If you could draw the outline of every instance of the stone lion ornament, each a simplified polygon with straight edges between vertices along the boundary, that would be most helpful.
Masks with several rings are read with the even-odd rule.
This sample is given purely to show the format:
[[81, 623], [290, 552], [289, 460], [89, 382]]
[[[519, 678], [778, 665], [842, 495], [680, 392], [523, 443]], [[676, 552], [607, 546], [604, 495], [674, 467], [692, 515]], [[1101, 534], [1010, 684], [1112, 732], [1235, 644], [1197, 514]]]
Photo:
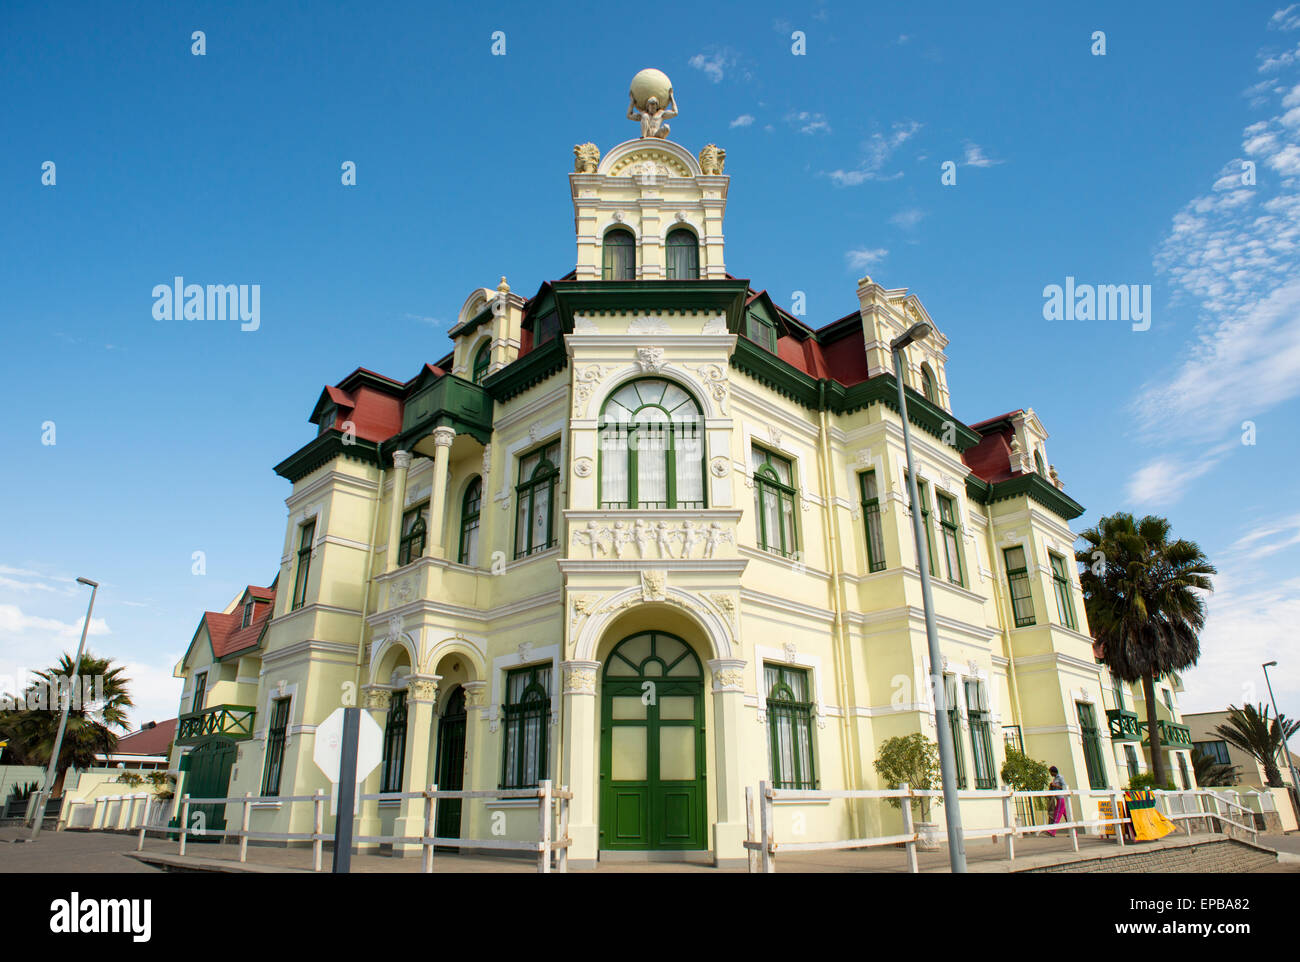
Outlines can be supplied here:
[[642, 138], [667, 139], [671, 129], [666, 121], [677, 116], [679, 111], [674, 96], [671, 81], [662, 71], [652, 68], [640, 70], [633, 78], [629, 91], [628, 119], [639, 122]]

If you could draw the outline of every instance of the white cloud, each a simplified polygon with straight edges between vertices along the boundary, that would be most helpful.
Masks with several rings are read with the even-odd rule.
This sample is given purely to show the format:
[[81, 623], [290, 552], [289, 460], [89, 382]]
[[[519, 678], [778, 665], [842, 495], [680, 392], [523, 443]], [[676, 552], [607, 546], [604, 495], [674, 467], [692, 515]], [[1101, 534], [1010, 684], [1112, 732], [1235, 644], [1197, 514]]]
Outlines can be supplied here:
[[416, 321], [436, 327], [443, 327], [442, 323], [438, 318], [411, 313], [405, 313], [403, 318]]
[[748, 114], [742, 114], [733, 120], [729, 125], [731, 128], [744, 127], [750, 127], [755, 121], [755, 116]]
[[899, 211], [890, 218], [890, 223], [905, 230], [911, 230], [915, 229], [926, 215], [924, 211], [916, 208], [910, 208]]
[[888, 254], [888, 249], [857, 249], [846, 252], [846, 262], [849, 269], [854, 270], [870, 269]]
[[726, 71], [736, 64], [737, 60], [736, 54], [728, 48], [721, 48], [708, 52], [699, 53], [691, 57], [689, 61], [690, 66], [703, 71], [710, 81], [716, 84], [722, 81]]
[[1288, 31], [1300, 28], [1300, 4], [1292, 4], [1284, 9], [1276, 11], [1271, 17], [1268, 25], [1270, 29]]
[[1127, 498], [1141, 506], [1155, 506], [1172, 504], [1181, 498], [1189, 483], [1212, 469], [1222, 459], [1207, 456], [1198, 460], [1188, 461], [1174, 457], [1161, 457], [1149, 462], [1138, 470], [1128, 481]]
[[124, 674], [129, 679], [128, 690], [135, 705], [130, 711], [130, 728], [137, 729], [147, 721], [161, 721], [175, 717], [178, 713], [183, 681], [172, 676], [175, 665], [183, 653], [177, 653], [165, 665], [155, 665], [138, 662], [126, 662]]
[[903, 176], [901, 171], [888, 174], [881, 173], [894, 153], [921, 129], [922, 125], [914, 120], [894, 123], [888, 134], [874, 133], [863, 145], [864, 160], [854, 169], [839, 169], [829, 172], [828, 176], [836, 186], [857, 186], [868, 181], [884, 181], [896, 179]]
[[819, 133], [831, 133], [831, 126], [825, 119], [823, 114], [804, 111], [799, 111], [786, 114], [785, 121], [801, 133], [807, 135]]
[[965, 154], [963, 166], [982, 168], [1003, 164], [1004, 161], [990, 158], [985, 155], [982, 147], [968, 141], [965, 145]]

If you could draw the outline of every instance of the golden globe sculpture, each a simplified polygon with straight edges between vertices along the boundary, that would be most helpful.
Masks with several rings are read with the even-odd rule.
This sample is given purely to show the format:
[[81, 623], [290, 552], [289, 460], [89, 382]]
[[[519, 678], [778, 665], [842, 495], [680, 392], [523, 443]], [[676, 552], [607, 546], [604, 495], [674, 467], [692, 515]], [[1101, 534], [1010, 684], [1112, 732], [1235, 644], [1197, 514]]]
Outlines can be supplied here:
[[647, 68], [638, 72], [631, 81], [630, 90], [633, 104], [638, 110], [645, 111], [649, 97], [655, 97], [661, 107], [666, 106], [672, 96], [672, 83], [666, 74], [656, 68]]
[[640, 70], [633, 78], [629, 91], [628, 119], [639, 122], [642, 138], [666, 139], [670, 131], [666, 121], [677, 116], [678, 112], [670, 79], [663, 72], [653, 68]]

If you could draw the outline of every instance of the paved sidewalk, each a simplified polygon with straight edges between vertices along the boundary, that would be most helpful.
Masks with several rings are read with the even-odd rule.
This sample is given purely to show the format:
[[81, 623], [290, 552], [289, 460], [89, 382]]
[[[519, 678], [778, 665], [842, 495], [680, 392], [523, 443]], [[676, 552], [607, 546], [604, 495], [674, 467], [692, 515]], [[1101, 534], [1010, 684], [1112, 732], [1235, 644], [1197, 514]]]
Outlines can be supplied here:
[[[86, 872], [91, 873], [180, 871], [264, 872], [311, 872], [311, 850], [249, 844], [247, 864], [238, 863], [238, 844], [188, 844], [185, 857], [178, 856], [178, 843], [161, 838], [147, 838], [143, 853], [136, 854], [136, 834], [71, 831], [43, 833], [35, 843], [13, 841], [29, 835], [25, 830], [0, 828], [0, 872]], [[1081, 835], [1076, 856], [1068, 836], [1017, 839], [1015, 862], [1007, 860], [1005, 842], [967, 841], [968, 868], [975, 873], [1004, 873], [1118, 851], [1113, 841]], [[777, 856], [778, 872], [841, 873], [905, 873], [907, 860], [901, 847], [843, 852], [791, 853]], [[434, 861], [435, 873], [535, 873], [535, 858], [463, 855], [437, 852]], [[744, 872], [744, 868], [717, 869], [709, 865], [634, 861], [604, 861], [595, 869], [582, 870], [604, 874], [631, 873], [695, 873]], [[421, 858], [368, 855], [354, 855], [351, 868], [357, 874], [421, 872]], [[1264, 871], [1300, 872], [1300, 844], [1300, 835], [1260, 837], [1264, 845], [1284, 851], [1283, 862]], [[917, 853], [921, 872], [947, 872], [947, 849]], [[1127, 846], [1125, 852], [1189, 844], [1187, 836], [1179, 834], [1158, 842]], [[1198, 843], [1221, 837], [1197, 834], [1190, 841]], [[324, 853], [324, 869], [328, 871], [331, 853]]]

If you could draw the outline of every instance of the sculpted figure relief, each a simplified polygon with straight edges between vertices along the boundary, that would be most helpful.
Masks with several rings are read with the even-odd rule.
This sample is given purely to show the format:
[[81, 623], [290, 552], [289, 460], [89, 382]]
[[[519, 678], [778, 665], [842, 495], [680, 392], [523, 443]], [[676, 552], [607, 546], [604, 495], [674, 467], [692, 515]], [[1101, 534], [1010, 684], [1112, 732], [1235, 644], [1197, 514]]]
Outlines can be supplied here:
[[670, 132], [670, 126], [665, 122], [678, 116], [678, 109], [671, 88], [668, 95], [669, 101], [666, 106], [662, 105], [657, 97], [651, 95], [646, 102], [644, 110], [638, 110], [635, 100], [635, 96], [630, 90], [629, 97], [628, 120], [639, 121], [642, 138], [667, 139]]

